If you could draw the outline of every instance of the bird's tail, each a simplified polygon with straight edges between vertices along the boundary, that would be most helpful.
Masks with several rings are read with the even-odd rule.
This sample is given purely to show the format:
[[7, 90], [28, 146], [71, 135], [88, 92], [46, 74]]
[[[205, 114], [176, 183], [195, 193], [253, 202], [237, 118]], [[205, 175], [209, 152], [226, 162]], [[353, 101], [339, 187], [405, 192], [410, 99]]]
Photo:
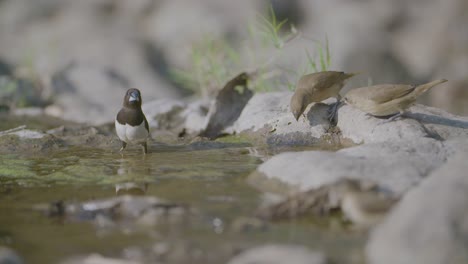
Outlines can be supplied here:
[[440, 79], [424, 84], [420, 85], [415, 88], [414, 93], [413, 92], [414, 97], [418, 97], [420, 95], [424, 93], [431, 88], [437, 85], [448, 81], [445, 79]]
[[356, 72], [352, 73], [347, 73], [343, 74], [345, 75], [345, 78], [343, 79], [348, 79], [356, 75], [362, 74], [362, 72]]

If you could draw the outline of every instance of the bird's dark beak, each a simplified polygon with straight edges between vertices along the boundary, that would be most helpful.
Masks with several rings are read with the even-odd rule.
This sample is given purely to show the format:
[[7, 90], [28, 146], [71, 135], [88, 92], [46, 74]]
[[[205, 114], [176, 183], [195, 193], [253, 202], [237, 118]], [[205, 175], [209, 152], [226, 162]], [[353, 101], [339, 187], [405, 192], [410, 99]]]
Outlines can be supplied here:
[[132, 92], [130, 95], [129, 102], [139, 101], [139, 96], [137, 92]]
[[298, 115], [295, 113], [294, 112], [294, 116], [297, 122], [300, 117], [300, 115]]

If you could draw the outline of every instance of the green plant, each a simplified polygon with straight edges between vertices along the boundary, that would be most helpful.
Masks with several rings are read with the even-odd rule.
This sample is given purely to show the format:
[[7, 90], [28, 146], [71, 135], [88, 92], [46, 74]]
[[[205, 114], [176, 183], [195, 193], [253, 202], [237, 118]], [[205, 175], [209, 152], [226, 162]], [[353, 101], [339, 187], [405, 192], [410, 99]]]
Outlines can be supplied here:
[[215, 91], [222, 87], [229, 77], [231, 77], [237, 73], [233, 70], [238, 67], [240, 58], [238, 52], [226, 41], [222, 39], [217, 39], [209, 35], [205, 35], [200, 42], [196, 43], [192, 48], [191, 52], [189, 70], [175, 69], [171, 71], [172, 78], [177, 82], [195, 91], [201, 91], [203, 96], [209, 96]]
[[[255, 91], [269, 91], [277, 87], [287, 87], [291, 90], [295, 85], [289, 82], [285, 83], [284, 78], [275, 78], [278, 74], [274, 64], [281, 55], [287, 44], [301, 35], [293, 25], [287, 28], [287, 20], [278, 21], [272, 6], [270, 6], [266, 15], [257, 14], [254, 21], [250, 21], [247, 25], [247, 38], [236, 46], [221, 38], [217, 38], [211, 35], [205, 35], [201, 41], [192, 46], [188, 67], [184, 69], [175, 69], [171, 71], [172, 78], [180, 84], [191, 89], [205, 97], [212, 97], [232, 77], [243, 71], [255, 72], [255, 76], [250, 80], [249, 87]], [[308, 61], [306, 69], [289, 69], [285, 71], [290, 75], [304, 74], [311, 71], [319, 71], [319, 65], [322, 70], [326, 70], [330, 67], [331, 58], [327, 38], [324, 47], [320, 42], [316, 42], [315, 52], [318, 56], [318, 63], [306, 49]]]
[[318, 53], [319, 58], [320, 68], [318, 68], [316, 60], [317, 59], [312, 57], [307, 49], [304, 51], [306, 52], [309, 69], [313, 72], [326, 71], [328, 70], [331, 64], [331, 57], [329, 49], [328, 37], [325, 40], [325, 49], [320, 42], [316, 42], [316, 53]]
[[294, 26], [291, 25], [290, 32], [286, 33], [281, 33], [284, 31], [283, 26], [288, 22], [287, 18], [281, 21], [278, 21], [272, 5], [270, 5], [268, 14], [265, 16], [261, 14], [257, 14], [257, 19], [256, 24], [261, 35], [264, 39], [266, 43], [270, 43], [277, 49], [282, 49], [287, 41], [297, 34], [297, 31]]

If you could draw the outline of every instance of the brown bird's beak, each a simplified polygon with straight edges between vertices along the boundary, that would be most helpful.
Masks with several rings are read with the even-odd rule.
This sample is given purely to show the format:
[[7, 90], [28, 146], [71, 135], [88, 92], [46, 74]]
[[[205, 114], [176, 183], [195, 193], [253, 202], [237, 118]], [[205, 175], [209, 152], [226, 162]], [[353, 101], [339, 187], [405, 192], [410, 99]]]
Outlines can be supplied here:
[[301, 116], [297, 114], [293, 114], [297, 122], [298, 120], [300, 117]]

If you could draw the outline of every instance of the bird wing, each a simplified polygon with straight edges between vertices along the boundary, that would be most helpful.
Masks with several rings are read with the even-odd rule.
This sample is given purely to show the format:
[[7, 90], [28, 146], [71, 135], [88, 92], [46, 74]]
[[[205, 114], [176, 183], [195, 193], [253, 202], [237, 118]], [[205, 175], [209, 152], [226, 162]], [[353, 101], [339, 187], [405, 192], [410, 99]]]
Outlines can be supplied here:
[[404, 96], [414, 91], [415, 86], [407, 85], [399, 85], [384, 84], [378, 85], [368, 87], [358, 88], [359, 89], [364, 89], [360, 91], [362, 92], [368, 91], [365, 96], [370, 100], [374, 101], [376, 103], [384, 103]]
[[303, 76], [299, 82], [300, 86], [300, 89], [308, 90], [312, 89], [318, 91], [326, 89], [334, 85], [343, 81], [347, 77], [343, 72], [329, 71], [327, 72], [319, 72], [310, 74]]

